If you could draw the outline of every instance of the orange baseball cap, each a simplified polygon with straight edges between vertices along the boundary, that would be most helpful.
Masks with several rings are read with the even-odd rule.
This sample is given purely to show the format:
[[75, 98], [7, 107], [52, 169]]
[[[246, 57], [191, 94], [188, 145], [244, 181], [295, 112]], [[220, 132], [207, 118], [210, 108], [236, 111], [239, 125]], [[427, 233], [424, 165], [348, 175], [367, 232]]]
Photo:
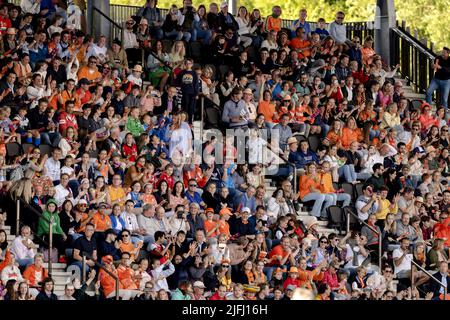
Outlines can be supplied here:
[[232, 215], [232, 214], [231, 210], [227, 207], [223, 208], [222, 208], [219, 213], [221, 216], [225, 214], [227, 214]]
[[210, 212], [214, 213], [214, 209], [212, 208], [207, 208], [205, 211], [205, 213], [209, 213]]

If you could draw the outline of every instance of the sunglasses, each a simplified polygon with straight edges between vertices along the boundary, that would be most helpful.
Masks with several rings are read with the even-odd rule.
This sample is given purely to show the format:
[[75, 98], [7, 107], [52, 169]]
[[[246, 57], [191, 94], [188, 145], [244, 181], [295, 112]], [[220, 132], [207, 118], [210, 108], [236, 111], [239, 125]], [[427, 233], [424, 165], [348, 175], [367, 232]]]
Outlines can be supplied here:
[[385, 273], [392, 273], [392, 270], [385, 270]]
[[328, 242], [326, 241], [320, 241], [320, 243], [328, 244]]
[[442, 129], [443, 132], [448, 132], [448, 130], [446, 129]]
[[229, 268], [229, 265], [222, 265], [223, 268]]
[[197, 185], [191, 184], [191, 185], [188, 186], [192, 187], [197, 187]]
[[126, 234], [127, 235], [122, 235], [123, 238], [128, 238], [130, 236]]

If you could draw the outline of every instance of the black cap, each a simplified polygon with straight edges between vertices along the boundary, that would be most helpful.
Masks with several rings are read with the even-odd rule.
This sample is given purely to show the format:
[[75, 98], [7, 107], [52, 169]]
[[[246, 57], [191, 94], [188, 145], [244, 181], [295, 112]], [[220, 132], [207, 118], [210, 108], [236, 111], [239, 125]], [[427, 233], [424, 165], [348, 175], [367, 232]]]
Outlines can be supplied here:
[[89, 85], [92, 83], [86, 78], [83, 78], [79, 80], [79, 84], [82, 85], [86, 84]]
[[444, 50], [448, 52], [450, 52], [450, 49], [447, 47], [443, 47], [443, 51]]
[[117, 38], [115, 38], [112, 43], [115, 44], [119, 45], [120, 47], [122, 44], [122, 42]]

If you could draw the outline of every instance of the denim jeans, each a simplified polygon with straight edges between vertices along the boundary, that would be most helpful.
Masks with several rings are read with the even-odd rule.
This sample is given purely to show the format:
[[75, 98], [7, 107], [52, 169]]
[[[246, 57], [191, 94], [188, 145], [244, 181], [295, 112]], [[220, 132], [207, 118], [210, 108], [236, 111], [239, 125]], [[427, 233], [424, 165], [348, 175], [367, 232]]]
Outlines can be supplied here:
[[448, 80], [441, 80], [434, 78], [431, 81], [426, 93], [426, 99], [427, 103], [431, 103], [432, 101], [432, 95], [438, 88], [440, 91], [441, 95], [440, 99], [441, 105], [445, 107], [446, 108], [448, 108], [448, 99], [450, 91], [450, 79]]
[[351, 201], [351, 197], [349, 194], [345, 193], [331, 193], [327, 195], [329, 195], [333, 197], [333, 205], [337, 205], [337, 201], [342, 201], [343, 203], [342, 207], [348, 206], [349, 205]]
[[149, 30], [150, 34], [155, 37], [159, 40], [163, 38], [164, 34], [163, 30], [159, 27], [150, 27]]
[[41, 142], [41, 144], [46, 144], [54, 146], [52, 147], [56, 147], [58, 146], [61, 139], [61, 135], [57, 132], [44, 132], [40, 134]]
[[[315, 192], [306, 195], [302, 200], [303, 202], [314, 201], [314, 205], [310, 214], [316, 217], [320, 217], [321, 216], [326, 217], [326, 210], [329, 206], [333, 205], [334, 198], [331, 195], [327, 194], [323, 194]], [[322, 210], [322, 207], [323, 203], [324, 205]]]
[[19, 267], [27, 267], [28, 265], [33, 264], [34, 260], [35, 259], [29, 258], [20, 259], [16, 258], [16, 261], [19, 265]]
[[191, 41], [197, 41], [198, 39], [202, 39], [204, 44], [209, 44], [210, 40], [211, 40], [212, 34], [211, 30], [204, 30], [195, 28], [195, 29], [192, 30], [191, 35]]
[[165, 37], [171, 39], [173, 39], [177, 41], [179, 40], [183, 40], [187, 42], [191, 39], [191, 33], [189, 32], [185, 32], [174, 30], [173, 30], [169, 32], [165, 32]]
[[344, 165], [339, 168], [338, 169], [338, 173], [340, 177], [344, 177], [346, 181], [350, 183], [356, 181], [357, 177], [354, 167], [354, 165]]

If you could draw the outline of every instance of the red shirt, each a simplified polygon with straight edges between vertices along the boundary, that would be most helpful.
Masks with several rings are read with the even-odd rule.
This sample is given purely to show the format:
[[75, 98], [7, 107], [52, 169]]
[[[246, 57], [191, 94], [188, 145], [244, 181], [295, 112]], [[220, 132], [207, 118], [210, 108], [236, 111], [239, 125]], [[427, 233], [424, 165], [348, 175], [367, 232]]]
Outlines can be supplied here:
[[136, 160], [137, 152], [137, 148], [136, 144], [131, 144], [133, 145], [129, 146], [126, 144], [125, 143], [122, 147], [122, 155], [127, 158], [131, 162], [135, 162]]
[[[270, 259], [275, 256], [281, 256], [283, 260], [288, 254], [283, 248], [282, 245], [276, 245], [270, 252], [268, 258]], [[278, 259], [274, 259], [270, 264], [271, 265], [280, 265], [280, 261]]]
[[89, 90], [83, 93], [81, 88], [77, 90], [76, 93], [79, 98], [80, 104], [80, 106], [82, 106], [87, 103], [91, 100], [91, 94]]
[[11, 28], [12, 26], [11, 20], [8, 17], [0, 16], [0, 35], [5, 35], [8, 28]]
[[78, 130], [78, 126], [76, 116], [73, 114], [69, 114], [66, 112], [62, 112], [59, 117], [59, 128], [60, 132], [62, 132], [71, 126], [76, 130]]

